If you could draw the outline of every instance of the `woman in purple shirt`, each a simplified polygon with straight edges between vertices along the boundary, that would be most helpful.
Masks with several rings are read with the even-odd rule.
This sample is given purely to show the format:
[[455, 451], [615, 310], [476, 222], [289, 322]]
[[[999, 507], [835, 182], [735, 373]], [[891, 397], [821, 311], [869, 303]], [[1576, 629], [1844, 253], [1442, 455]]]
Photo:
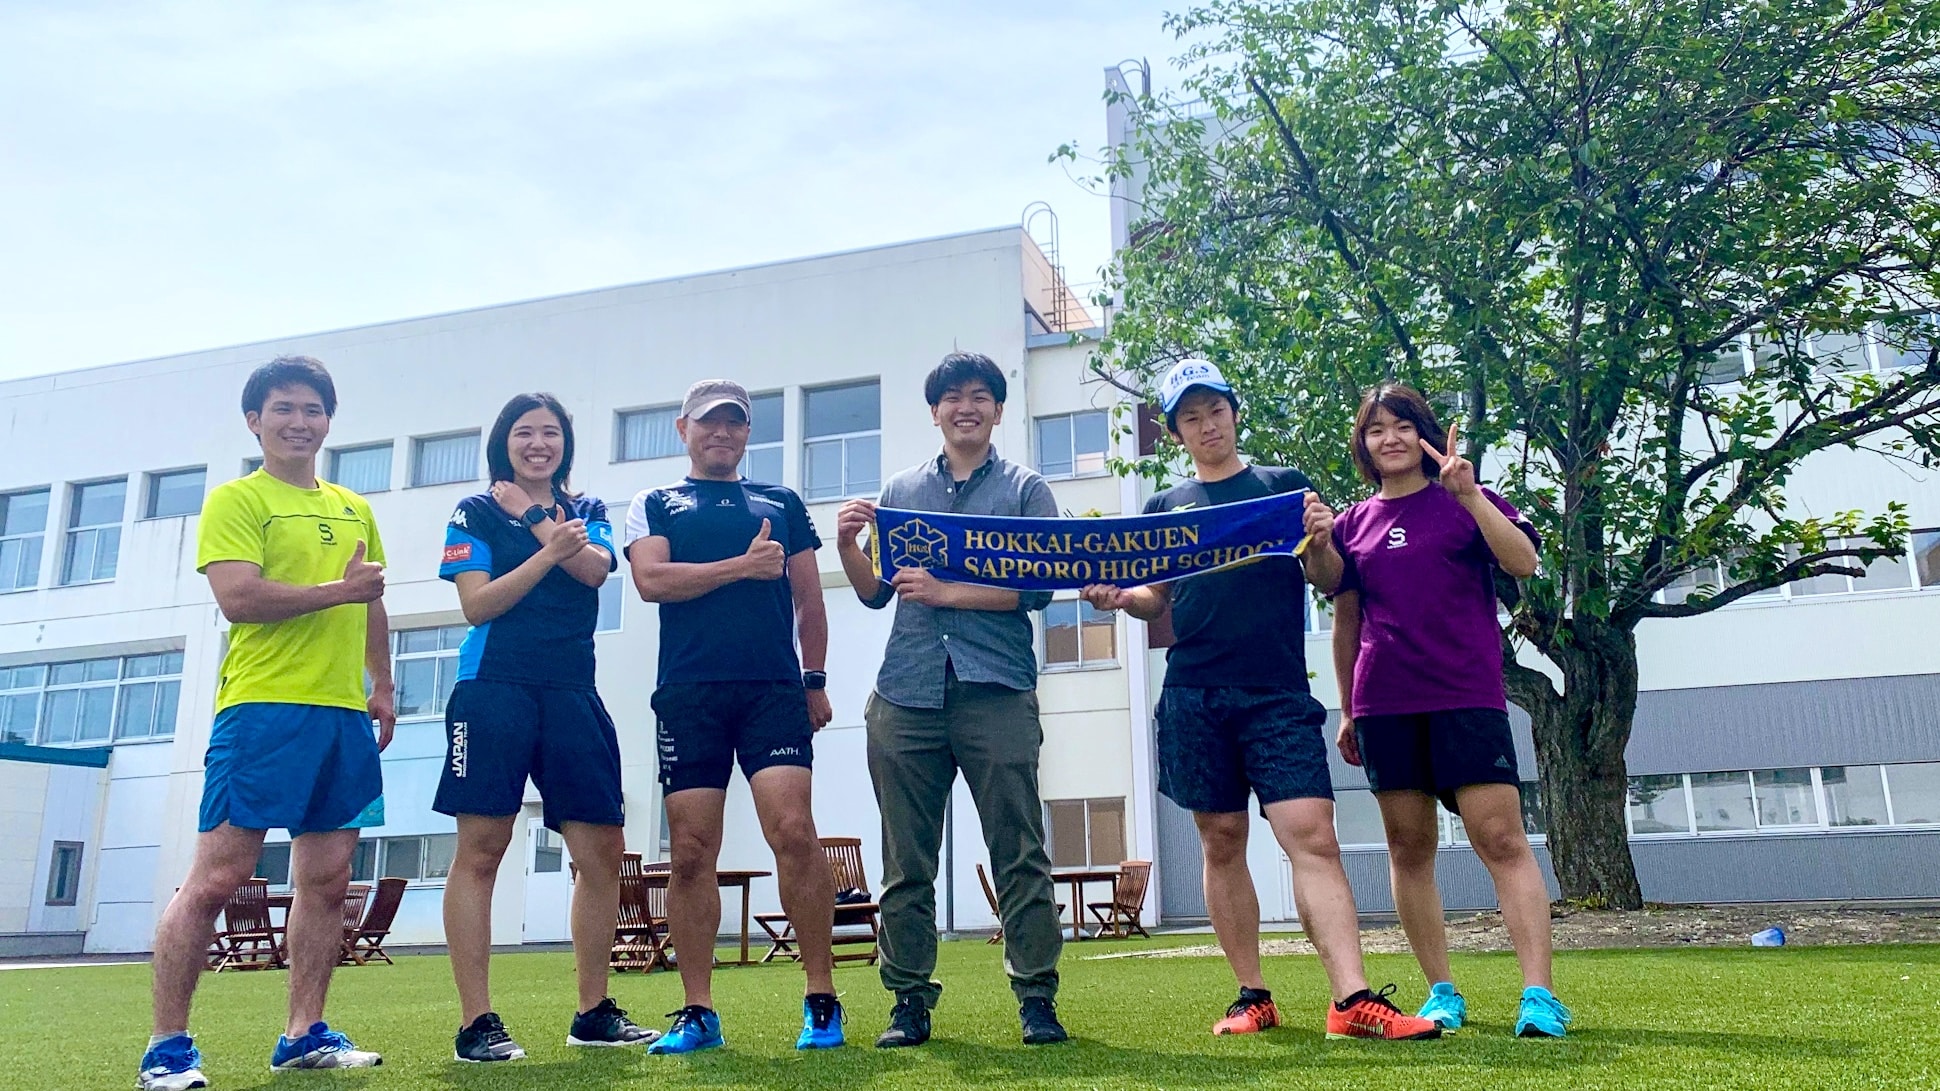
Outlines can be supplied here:
[[1332, 535], [1346, 564], [1335, 603], [1334, 654], [1344, 711], [1337, 742], [1345, 761], [1365, 768], [1385, 825], [1397, 913], [1432, 991], [1420, 1014], [1454, 1030], [1464, 1022], [1467, 1004], [1452, 982], [1435, 862], [1438, 841], [1437, 799], [1463, 818], [1469, 842], [1490, 872], [1526, 984], [1515, 1032], [1523, 1037], [1561, 1037], [1570, 1016], [1552, 994], [1548, 892], [1522, 823], [1516, 753], [1506, 709], [1493, 570], [1525, 579], [1538, 565], [1537, 533], [1511, 504], [1476, 483], [1474, 467], [1457, 453], [1453, 427], [1444, 432], [1419, 392], [1392, 382], [1369, 391], [1358, 412], [1352, 446], [1356, 467], [1379, 492], [1338, 515]]

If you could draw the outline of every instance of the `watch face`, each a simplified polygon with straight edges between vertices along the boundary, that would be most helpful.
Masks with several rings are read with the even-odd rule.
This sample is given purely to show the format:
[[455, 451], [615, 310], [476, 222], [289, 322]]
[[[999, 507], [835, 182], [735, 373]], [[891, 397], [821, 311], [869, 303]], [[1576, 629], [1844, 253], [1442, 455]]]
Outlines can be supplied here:
[[522, 521], [529, 526], [535, 526], [549, 518], [549, 512], [543, 507], [535, 505], [527, 510], [522, 517]]

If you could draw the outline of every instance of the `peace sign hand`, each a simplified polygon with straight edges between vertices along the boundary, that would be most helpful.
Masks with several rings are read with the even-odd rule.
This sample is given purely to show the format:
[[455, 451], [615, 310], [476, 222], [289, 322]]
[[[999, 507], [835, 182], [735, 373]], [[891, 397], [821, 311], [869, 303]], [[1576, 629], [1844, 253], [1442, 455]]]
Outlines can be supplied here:
[[1460, 455], [1457, 440], [1457, 423], [1451, 422], [1447, 435], [1447, 452], [1439, 450], [1425, 438], [1418, 441], [1424, 452], [1438, 464], [1440, 484], [1458, 501], [1480, 496], [1473, 465]]

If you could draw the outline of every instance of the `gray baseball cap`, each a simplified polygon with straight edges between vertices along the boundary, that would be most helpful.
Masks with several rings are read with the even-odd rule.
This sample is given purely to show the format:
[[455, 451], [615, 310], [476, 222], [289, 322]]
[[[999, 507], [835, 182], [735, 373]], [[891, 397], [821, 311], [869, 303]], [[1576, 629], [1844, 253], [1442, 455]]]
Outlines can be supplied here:
[[739, 384], [728, 380], [710, 379], [694, 383], [688, 390], [682, 404], [681, 417], [691, 420], [698, 420], [712, 410], [722, 405], [733, 405], [739, 408], [746, 420], [752, 421], [751, 404], [748, 392]]

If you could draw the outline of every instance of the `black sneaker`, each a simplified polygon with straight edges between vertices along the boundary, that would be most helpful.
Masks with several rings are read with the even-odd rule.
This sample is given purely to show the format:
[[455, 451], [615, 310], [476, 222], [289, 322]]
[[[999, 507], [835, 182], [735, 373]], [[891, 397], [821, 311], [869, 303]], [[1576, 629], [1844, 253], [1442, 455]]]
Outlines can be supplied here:
[[912, 996], [906, 996], [898, 999], [891, 1013], [890, 1025], [876, 1041], [876, 1048], [895, 1048], [921, 1045], [929, 1039], [931, 1032], [930, 1013], [920, 998]]
[[572, 1023], [567, 1040], [567, 1045], [591, 1047], [619, 1047], [651, 1044], [659, 1037], [659, 1032], [635, 1025], [609, 996], [593, 1009], [576, 1015]]
[[1027, 1045], [1053, 1044], [1066, 1041], [1069, 1035], [1058, 1019], [1053, 1001], [1045, 997], [1031, 997], [1024, 1000], [1020, 1008], [1020, 1019], [1023, 1030], [1023, 1042]]
[[461, 1062], [482, 1063], [523, 1059], [527, 1054], [510, 1036], [497, 1013], [487, 1012], [459, 1031], [455, 1039], [454, 1059]]

